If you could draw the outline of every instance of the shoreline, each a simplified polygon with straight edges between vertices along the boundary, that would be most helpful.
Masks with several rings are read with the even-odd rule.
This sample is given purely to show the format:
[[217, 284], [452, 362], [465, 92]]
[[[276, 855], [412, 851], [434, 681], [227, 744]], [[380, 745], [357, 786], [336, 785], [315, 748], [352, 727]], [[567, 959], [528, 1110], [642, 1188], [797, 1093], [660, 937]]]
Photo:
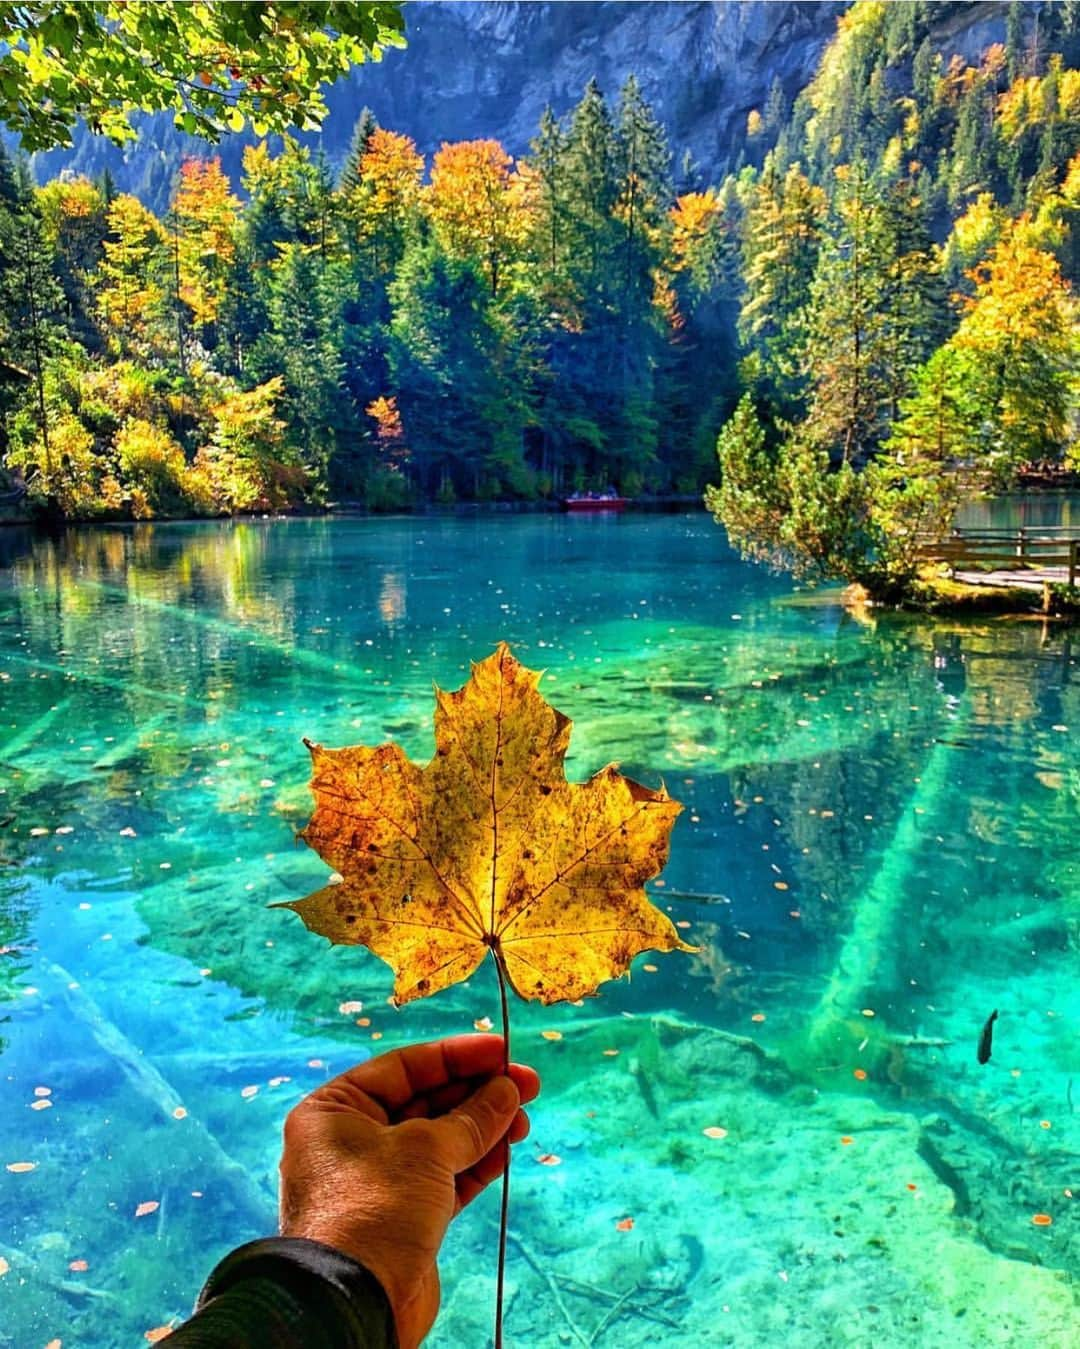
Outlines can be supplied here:
[[852, 584], [843, 589], [840, 601], [843, 607], [857, 619], [867, 621], [884, 612], [915, 614], [935, 618], [990, 617], [1003, 620], [1056, 622], [1070, 624], [1080, 622], [1080, 587], [1074, 587], [1075, 595], [1066, 595], [1067, 586], [1046, 586], [1041, 592], [1023, 583], [986, 585], [942, 578], [925, 580], [924, 587], [929, 593], [922, 599], [910, 598], [897, 604], [874, 600], [862, 585]]
[[[60, 517], [55, 520], [32, 514], [13, 516], [0, 513], [0, 527], [22, 527], [45, 533], [56, 532], [69, 528], [172, 524], [222, 523], [318, 518], [381, 519], [438, 516], [450, 517], [483, 514], [567, 514], [559, 499], [530, 501], [470, 501], [449, 503], [427, 502], [393, 511], [374, 511], [356, 502], [335, 503], [327, 507], [301, 506], [278, 511], [233, 513], [213, 516], [181, 515], [136, 519], [132, 517], [94, 518]], [[597, 514], [676, 513], [689, 510], [706, 512], [702, 494], [667, 494], [635, 499], [620, 512], [597, 512]]]

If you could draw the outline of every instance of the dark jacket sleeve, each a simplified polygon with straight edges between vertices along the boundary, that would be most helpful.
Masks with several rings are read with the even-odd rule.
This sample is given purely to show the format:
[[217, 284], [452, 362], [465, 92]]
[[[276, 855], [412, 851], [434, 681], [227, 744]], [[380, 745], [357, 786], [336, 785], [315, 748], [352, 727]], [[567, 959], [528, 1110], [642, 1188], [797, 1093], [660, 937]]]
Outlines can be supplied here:
[[180, 1349], [324, 1349], [399, 1349], [392, 1312], [383, 1287], [362, 1265], [335, 1249], [315, 1241], [298, 1238], [271, 1238], [248, 1243], [229, 1254], [214, 1269], [199, 1296], [194, 1316], [174, 1331], [168, 1342]]

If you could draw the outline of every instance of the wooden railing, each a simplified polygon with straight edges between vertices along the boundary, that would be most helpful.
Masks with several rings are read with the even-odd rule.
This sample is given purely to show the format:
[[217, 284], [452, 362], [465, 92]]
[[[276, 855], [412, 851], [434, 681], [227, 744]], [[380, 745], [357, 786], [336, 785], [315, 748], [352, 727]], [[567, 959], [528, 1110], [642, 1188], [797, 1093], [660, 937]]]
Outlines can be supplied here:
[[991, 567], [997, 570], [1017, 572], [1035, 568], [1064, 568], [1069, 586], [1075, 586], [1080, 575], [1080, 528], [1073, 526], [1027, 526], [1016, 529], [955, 529], [945, 538], [927, 541], [920, 545], [920, 553], [926, 560], [946, 563], [952, 572], [964, 567]]

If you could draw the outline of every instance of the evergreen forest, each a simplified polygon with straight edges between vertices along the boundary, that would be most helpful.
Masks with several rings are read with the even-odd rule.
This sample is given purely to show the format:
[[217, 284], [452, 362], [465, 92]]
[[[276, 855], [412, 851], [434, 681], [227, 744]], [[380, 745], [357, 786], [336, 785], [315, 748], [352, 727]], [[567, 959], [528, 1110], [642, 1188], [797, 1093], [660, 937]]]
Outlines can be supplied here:
[[1080, 269], [1080, 4], [1010, 6], [1003, 36], [972, 61], [951, 54], [939, 31], [946, 4], [857, 2], [844, 13], [813, 81], [790, 106], [780, 85], [748, 118], [744, 159], [717, 183], [668, 140], [633, 77], [608, 95], [592, 81], [566, 118], [546, 113], [525, 156], [514, 160], [494, 138], [441, 145], [427, 163], [411, 140], [363, 112], [342, 165], [291, 138], [270, 137], [245, 151], [242, 181], [231, 184], [212, 154], [182, 163], [163, 218], [109, 182], [66, 175], [37, 187], [25, 158], [0, 158], [0, 404], [5, 490], [40, 512], [74, 519], [214, 515], [334, 503], [395, 511], [430, 501], [538, 500], [611, 487], [628, 496], [701, 493], [743, 551], [802, 574], [836, 574], [887, 586], [912, 574], [914, 538], [947, 522], [963, 490], [1009, 484], [1026, 465], [1076, 463], [1076, 315], [1072, 289]]

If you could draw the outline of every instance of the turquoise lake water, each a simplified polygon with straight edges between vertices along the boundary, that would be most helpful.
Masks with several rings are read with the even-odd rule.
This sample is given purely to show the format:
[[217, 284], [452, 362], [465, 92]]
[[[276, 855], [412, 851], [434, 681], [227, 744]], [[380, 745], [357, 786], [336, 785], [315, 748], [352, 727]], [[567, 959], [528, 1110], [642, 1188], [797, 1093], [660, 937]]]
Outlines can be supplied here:
[[[492, 972], [399, 1011], [389, 1007], [390, 971], [362, 949], [330, 948], [274, 903], [322, 885], [328, 869], [293, 836], [311, 812], [304, 736], [331, 745], [397, 740], [419, 760], [431, 754], [432, 681], [455, 689], [500, 639], [545, 676], [541, 691], [575, 722], [566, 771], [580, 781], [608, 762], [684, 801], [665, 874], [649, 888], [701, 952], [640, 957], [630, 976], [579, 1007], [512, 1006], [516, 1056], [538, 1067], [545, 1086], [513, 1164], [506, 1332], [509, 1346], [896, 1346], [1074, 1345], [1080, 1317], [1080, 863], [1080, 683], [1075, 636], [1038, 622], [854, 619], [835, 602], [740, 563], [705, 514], [575, 518], [541, 515], [144, 526], [73, 531], [58, 541], [0, 532], [0, 1347], [129, 1346], [186, 1316], [206, 1272], [232, 1245], [273, 1230], [280, 1122], [304, 1092], [370, 1053], [499, 1017]], [[429, 1344], [481, 1348], [489, 1342], [498, 1194], [488, 1193], [457, 1221], [445, 1248], [443, 1313]], [[976, 1063], [979, 1030], [997, 1008], [992, 1060]]]

